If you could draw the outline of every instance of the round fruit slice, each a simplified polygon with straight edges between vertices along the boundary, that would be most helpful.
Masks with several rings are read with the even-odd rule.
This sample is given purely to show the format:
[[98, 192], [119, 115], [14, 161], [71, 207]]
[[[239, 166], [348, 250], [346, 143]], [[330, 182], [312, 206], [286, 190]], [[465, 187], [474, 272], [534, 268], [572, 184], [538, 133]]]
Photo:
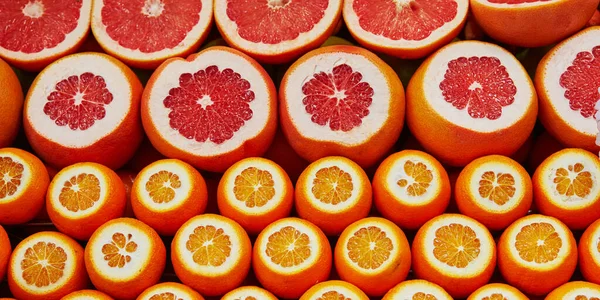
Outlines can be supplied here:
[[280, 298], [293, 299], [298, 299], [310, 288], [317, 283], [327, 280], [330, 274], [332, 263], [332, 253], [330, 244], [323, 232], [315, 225], [307, 221], [296, 218], [284, 218], [272, 223], [260, 233], [254, 245], [252, 259], [252, 264], [254, 272], [261, 285]]
[[272, 161], [263, 158], [253, 157], [237, 162], [225, 172], [219, 183], [217, 197], [219, 212], [224, 216], [232, 219], [237, 222], [250, 234], [256, 236], [268, 225], [279, 219], [289, 216], [293, 207], [294, 197], [294, 188], [286, 172], [278, 165]]
[[465, 41], [453, 43], [441, 49], [428, 58], [419, 68], [411, 79], [407, 91], [407, 123], [412, 133], [426, 150], [444, 163], [453, 166], [464, 166], [476, 158], [493, 154], [509, 156], [516, 152], [528, 138], [536, 122], [537, 108], [536, 92], [526, 71], [519, 62], [511, 53], [496, 45], [477, 41]]
[[34, 219], [43, 207], [47, 189], [50, 181], [48, 173], [43, 163], [35, 156], [25, 151], [14, 148], [4, 148], [0, 150], [0, 224], [10, 225], [26, 223]]
[[75, 52], [83, 43], [88, 34], [90, 25], [91, 0], [69, 1], [37, 0], [19, 0], [15, 1], [4, 1], [0, 6], [0, 28], [2, 28], [2, 35], [0, 35], [0, 56], [18, 68], [30, 71], [39, 71], [52, 62], [61, 57]]
[[277, 298], [270, 292], [266, 290], [259, 287], [253, 286], [243, 286], [245, 287], [240, 287], [229, 292], [222, 297], [221, 300], [257, 300], [255, 299], [264, 300], [277, 300]]
[[447, 172], [439, 162], [432, 156], [422, 151], [410, 150], [404, 150], [388, 157], [379, 166], [374, 176], [373, 185], [374, 202], [377, 209], [385, 218], [390, 220], [402, 228], [417, 229], [434, 217], [442, 214], [446, 209], [449, 203], [451, 195], [451, 186]]
[[410, 269], [411, 261], [411, 255], [410, 246], [405, 235], [401, 229], [389, 220], [376, 217], [362, 219], [353, 223], [344, 230], [336, 244], [335, 251], [335, 267], [341, 279], [354, 284], [371, 297], [380, 297], [406, 278]]
[[493, 284], [488, 284], [480, 288], [470, 295], [467, 300], [502, 300], [506, 299], [517, 300], [529, 300], [529, 298], [517, 289], [511, 286], [505, 284], [497, 283], [491, 283]]
[[11, 243], [7, 234], [4, 228], [0, 224], [0, 284], [4, 280], [8, 266], [8, 264], [12, 251]]
[[132, 66], [145, 69], [154, 69], [169, 57], [184, 57], [194, 52], [208, 35], [212, 22], [213, 3], [209, 0], [182, 0], [178, 1], [160, 0], [95, 0], [93, 4], [91, 21], [93, 33], [98, 42], [105, 51]]
[[305, 53], [322, 45], [328, 37], [332, 35], [336, 26], [341, 18], [342, 0], [307, 0], [303, 1], [281, 0], [267, 0], [255, 2], [251, 2], [240, 0], [215, 0], [215, 20], [221, 34], [228, 44], [248, 54], [263, 63], [276, 64], [290, 62]]
[[283, 131], [291, 145], [299, 155], [311, 162], [323, 157], [337, 155], [348, 157], [365, 168], [374, 165], [389, 151], [399, 137], [404, 121], [404, 90], [398, 77], [392, 69], [373, 53], [355, 46], [329, 46], [312, 51], [295, 62], [284, 75], [279, 92], [281, 101], [280, 114]]
[[114, 300], [111, 297], [101, 292], [94, 290], [81, 290], [72, 293], [60, 299], [61, 300]]
[[137, 300], [179, 300], [183, 299], [190, 300], [205, 300], [200, 294], [189, 287], [179, 283], [170, 282], [166, 282], [155, 285], [145, 290], [142, 294], [138, 296]]
[[455, 214], [444, 214], [429, 221], [418, 231], [412, 245], [412, 267], [416, 277], [436, 283], [442, 287], [455, 298], [465, 298], [477, 289], [489, 282], [496, 265], [496, 247], [493, 237], [484, 225], [467, 216]]
[[184, 283], [206, 296], [215, 296], [222, 295], [238, 287], [246, 277], [250, 269], [252, 245], [248, 235], [240, 225], [231, 219], [222, 216], [211, 214], [204, 214], [191, 219], [178, 230], [171, 245], [171, 258], [176, 275]]
[[208, 200], [206, 184], [201, 174], [189, 164], [176, 159], [165, 159], [153, 163], [146, 167], [137, 175], [132, 188], [131, 198], [132, 206], [136, 218], [150, 226], [161, 235], [168, 236], [173, 236], [182, 225], [194, 216], [204, 213]]
[[19, 79], [11, 67], [7, 63], [0, 59], [0, 89], [3, 91], [0, 95], [0, 106], [2, 109], [0, 112], [0, 148], [8, 147], [14, 142], [18, 134], [21, 124], [23, 101], [23, 93]]
[[369, 298], [366, 294], [353, 284], [347, 282], [336, 280], [332, 280], [330, 281], [322, 282], [317, 284], [312, 287], [301, 296], [299, 300], [348, 300], [346, 299], [355, 300], [368, 300]]
[[595, 300], [599, 299], [600, 293], [600, 285], [592, 283], [581, 281], [572, 281], [564, 284], [553, 291], [545, 298], [549, 300], [554, 299], [564, 299], [587, 300]]
[[27, 138], [35, 151], [46, 162], [59, 169], [78, 162], [95, 162], [117, 170], [131, 158], [142, 139], [142, 130], [139, 114], [139, 103], [142, 87], [135, 74], [125, 65], [116, 59], [102, 53], [81, 53], [71, 55], [58, 60], [43, 70], [36, 78], [32, 84], [26, 99], [24, 110], [24, 125]]
[[591, 27], [562, 42], [549, 51], [539, 64], [535, 78], [535, 83], [540, 102], [540, 119], [545, 128], [565, 146], [570, 147], [584, 148], [597, 153], [600, 148], [595, 142], [598, 130], [594, 115], [597, 111], [596, 104], [600, 99], [600, 27]]
[[[566, 226], [556, 218], [540, 215], [529, 215], [516, 221], [504, 231], [498, 243], [498, 267], [507, 283], [530, 295], [545, 295], [570, 279], [577, 265], [577, 246], [572, 233]], [[522, 280], [526, 277], [530, 280]]]
[[533, 196], [536, 206], [542, 214], [554, 217], [560, 220], [573, 230], [585, 229], [592, 223], [600, 218], [600, 177], [600, 160], [596, 155], [581, 149], [569, 148], [555, 153], [549, 157], [538, 167], [533, 176]]
[[579, 256], [579, 268], [585, 279], [590, 282], [600, 284], [600, 219], [599, 219], [587, 228], [581, 237], [578, 248]]
[[72, 292], [86, 288], [88, 284], [88, 279], [84, 263], [84, 249], [75, 241], [62, 233], [45, 231], [32, 234], [17, 245], [14, 250], [10, 260], [8, 272], [8, 282], [11, 293], [18, 299], [42, 300], [47, 299], [59, 299]]
[[361, 44], [375, 51], [384, 53], [394, 56], [409, 59], [423, 58], [438, 48], [452, 41], [460, 32], [465, 23], [469, 6], [469, 0], [416, 0], [394, 1], [379, 0], [375, 1], [365, 0], [344, 1], [343, 12], [345, 23], [353, 37]]
[[328, 236], [337, 236], [349, 225], [367, 216], [371, 210], [372, 200], [372, 194], [371, 185], [368, 177], [362, 168], [350, 159], [339, 156], [333, 156], [320, 159], [312, 163], [300, 176], [297, 183], [295, 193], [295, 205], [298, 216], [318, 226]]
[[157, 150], [168, 157], [181, 159], [201, 169], [217, 172], [223, 172], [236, 162], [246, 157], [261, 156], [268, 148], [274, 136], [277, 124], [277, 97], [275, 87], [269, 76], [260, 65], [251, 58], [236, 50], [215, 45], [185, 59], [174, 59], [163, 64], [154, 72], [145, 89], [142, 102], [142, 120], [148, 136], [151, 142]]
[[383, 298], [383, 300], [403, 300], [407, 299], [420, 300], [451, 300], [453, 299], [443, 288], [436, 284], [425, 280], [415, 279], [417, 280], [412, 280], [404, 281], [388, 291]]
[[117, 299], [133, 299], [149, 287], [155, 284], [160, 280], [166, 264], [166, 249], [158, 234], [149, 226], [135, 219], [121, 218], [107, 222], [96, 230], [87, 244], [85, 254], [86, 267], [93, 285], [99, 290]]
[[475, 160], [467, 165], [460, 173], [455, 186], [455, 198], [460, 212], [482, 223], [490, 230], [502, 230], [518, 219], [526, 215], [530, 208], [533, 201], [532, 196], [532, 183], [529, 174], [519, 163], [507, 157], [498, 155], [490, 155]]
[[108, 168], [96, 163], [79, 163], [63, 169], [53, 179], [48, 189], [46, 200], [46, 207], [51, 221], [60, 231], [78, 240], [88, 240], [97, 228], [106, 222], [123, 216], [127, 201], [124, 184], [115, 172]]

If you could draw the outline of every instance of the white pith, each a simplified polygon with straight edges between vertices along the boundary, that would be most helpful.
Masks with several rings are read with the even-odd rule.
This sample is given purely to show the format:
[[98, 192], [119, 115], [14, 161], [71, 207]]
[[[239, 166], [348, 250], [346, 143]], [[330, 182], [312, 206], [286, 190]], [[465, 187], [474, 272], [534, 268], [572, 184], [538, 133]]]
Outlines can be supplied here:
[[42, 2], [38, 0], [34, 1], [31, 1], [26, 4], [22, 10], [22, 13], [26, 16], [32, 18], [38, 18], [42, 16], [43, 16], [44, 10], [44, 6]]
[[[137, 184], [135, 193], [139, 196], [139, 200], [145, 208], [155, 212], [163, 212], [176, 209], [189, 198], [192, 190], [191, 175], [186, 168], [179, 163], [174, 161], [164, 161], [148, 167], [142, 170], [136, 179], [140, 183]], [[166, 171], [178, 176], [181, 186], [178, 188], [172, 188], [176, 196], [171, 201], [163, 203], [156, 203], [152, 198], [149, 191], [146, 189], [146, 185], [149, 181], [150, 177], [162, 171]]]
[[[354, 35], [359, 39], [367, 41], [371, 44], [387, 47], [401, 49], [409, 49], [418, 48], [432, 44], [447, 36], [452, 31], [459, 27], [466, 16], [469, 6], [469, 0], [454, 0], [457, 4], [457, 12], [455, 18], [449, 22], [445, 23], [440, 27], [432, 32], [427, 38], [420, 40], [405, 40], [407, 39], [394, 40], [384, 36], [375, 34], [362, 28], [359, 22], [359, 18], [353, 8], [354, 1], [344, 1], [343, 12], [346, 24]], [[402, 0], [403, 4], [407, 5], [412, 1], [410, 0]], [[403, 5], [396, 0], [397, 5], [401, 6]]]
[[364, 299], [364, 295], [357, 294], [352, 290], [341, 284], [331, 284], [324, 285], [317, 289], [313, 291], [313, 294], [305, 299], [310, 300], [317, 300], [322, 299], [324, 293], [331, 292], [336, 292], [339, 294], [343, 295], [343, 299], [354, 299], [352, 300]]
[[593, 260], [597, 266], [600, 266], [600, 251], [598, 250], [598, 246], [600, 242], [600, 227], [596, 227], [595, 231], [592, 234], [589, 245], [588, 244], [589, 249], [587, 249], [591, 255], [593, 259]]
[[[56, 212], [65, 217], [71, 219], [81, 219], [92, 215], [98, 212], [103, 207], [106, 202], [112, 200], [106, 197], [108, 190], [110, 187], [109, 180], [106, 176], [105, 173], [94, 167], [87, 165], [75, 165], [62, 170], [53, 180], [56, 184], [52, 185], [48, 193], [51, 206]], [[98, 200], [93, 203], [93, 206], [87, 209], [74, 212], [67, 209], [60, 201], [60, 195], [66, 183], [73, 177], [79, 176], [81, 174], [90, 174], [95, 176], [99, 180], [100, 192], [100, 196]], [[76, 185], [70, 188], [73, 189]]]
[[[198, 22], [187, 34], [185, 38], [174, 48], [168, 48], [158, 51], [149, 53], [145, 53], [137, 49], [126, 48], [120, 45], [118, 41], [113, 40], [106, 31], [107, 26], [103, 23], [101, 11], [104, 4], [104, 0], [95, 0], [92, 10], [91, 22], [94, 35], [100, 44], [110, 52], [119, 54], [118, 56], [137, 61], [149, 61], [163, 59], [170, 57], [177, 56], [189, 50], [201, 37], [210, 25], [212, 23], [213, 1], [207, 0], [199, 0], [202, 4]], [[144, 13], [141, 9], [140, 14]], [[136, 34], [134, 31], [132, 34]]]
[[[344, 52], [334, 52], [315, 55], [307, 59], [293, 69], [288, 78], [281, 88], [285, 94], [286, 101], [285, 108], [293, 125], [304, 137], [312, 140], [333, 142], [348, 146], [359, 145], [368, 140], [381, 129], [388, 120], [390, 116], [388, 111], [392, 101], [396, 101], [399, 99], [391, 99], [391, 93], [387, 78], [377, 66], [362, 55]], [[311, 120], [312, 115], [307, 112], [303, 100], [305, 96], [301, 87], [307, 82], [312, 79], [314, 74], [321, 72], [331, 74], [334, 67], [343, 64], [349, 65], [354, 71], [362, 73], [362, 82], [366, 82], [370, 85], [374, 92], [372, 104], [368, 108], [369, 114], [363, 118], [362, 124], [346, 132], [341, 130], [332, 131], [328, 124], [321, 126]]]
[[[27, 53], [19, 51], [12, 51], [2, 47], [0, 47], [0, 56], [14, 60], [24, 62], [33, 61], [54, 56], [67, 51], [72, 48], [87, 36], [90, 24], [90, 15], [92, 0], [81, 0], [82, 2], [78, 23], [74, 30], [65, 35], [65, 39], [53, 48], [44, 48], [42, 51], [34, 53]], [[41, 31], [39, 34], [42, 35]]]
[[260, 300], [276, 300], [273, 295], [262, 289], [254, 286], [245, 286], [236, 289], [233, 291], [225, 295], [221, 300], [238, 300], [245, 299], [248, 297], [253, 297]]
[[566, 293], [565, 294], [562, 299], [571, 299], [575, 300], [577, 296], [586, 296], [588, 300], [594, 297], [598, 297], [600, 294], [600, 288], [583, 287], [579, 287], [574, 289], [573, 289]]
[[[112, 133], [124, 120], [129, 113], [132, 101], [132, 88], [127, 78], [116, 64], [105, 56], [90, 53], [68, 56], [59, 60], [48, 67], [36, 78], [36, 83], [29, 92], [25, 105], [25, 116], [29, 121], [34, 131], [48, 139], [65, 147], [74, 148], [82, 148], [92, 145]], [[44, 107], [48, 101], [48, 97], [55, 89], [57, 83], [71, 76], [79, 76], [86, 72], [90, 72], [97, 76], [103, 77], [107, 88], [113, 96], [112, 103], [103, 106], [106, 112], [105, 118], [96, 121], [88, 130], [71, 130], [69, 125], [59, 126], [50, 117], [44, 113]]]
[[501, 294], [504, 298], [509, 299], [521, 299], [522, 295], [516, 293], [512, 290], [507, 288], [503, 288], [502, 286], [488, 286], [483, 289], [476, 291], [473, 295], [469, 296], [474, 300], [481, 300], [486, 297], [490, 297], [486, 299], [491, 299], [492, 295], [495, 294]]
[[[182, 151], [198, 156], [214, 156], [230, 152], [243, 146], [244, 142], [253, 138], [263, 131], [275, 109], [270, 103], [271, 94], [266, 80], [256, 67], [245, 58], [237, 54], [219, 49], [209, 48], [192, 61], [176, 60], [166, 65], [149, 90], [149, 118], [162, 138], [172, 146]], [[212, 65], [218, 66], [220, 72], [229, 67], [250, 83], [250, 90], [254, 92], [255, 99], [248, 103], [254, 115], [234, 134], [232, 138], [220, 144], [216, 144], [208, 139], [203, 142], [198, 142], [194, 139], [187, 139], [176, 130], [171, 128], [169, 114], [172, 111], [164, 106], [163, 101], [169, 94], [170, 89], [179, 87], [179, 79], [181, 74], [188, 73], [193, 74]]]
[[[433, 55], [423, 78], [423, 92], [426, 100], [435, 112], [452, 124], [478, 132], [486, 133], [495, 132], [510, 127], [524, 117], [528, 109], [533, 103], [532, 97], [536, 93], [530, 84], [531, 80], [519, 61], [508, 51], [496, 45], [488, 43], [466, 41], [450, 44]], [[446, 101], [439, 86], [447, 71], [449, 62], [460, 57], [474, 57], [496, 57], [506, 69], [517, 90], [512, 104], [502, 107], [502, 114], [498, 119], [492, 120], [485, 118], [474, 119], [468, 114], [468, 106], [461, 110], [454, 107], [451, 103]]]
[[[487, 211], [500, 214], [509, 212], [514, 209], [520, 204], [525, 192], [525, 180], [517, 170], [515, 170], [515, 167], [505, 163], [497, 161], [489, 161], [481, 164], [475, 168], [469, 180], [469, 194], [475, 198], [473, 204]], [[488, 198], [483, 198], [479, 192], [480, 183], [483, 174], [490, 171], [495, 173], [495, 180], [493, 183], [494, 188], [498, 186], [497, 180], [500, 173], [511, 175], [514, 179], [515, 194], [504, 204], [500, 205]]]
[[420, 293], [430, 294], [434, 296], [437, 300], [453, 300], [448, 295], [443, 288], [423, 280], [410, 280], [394, 288], [389, 292], [391, 292], [390, 299], [395, 300], [402, 300], [411, 299], [415, 294]]
[[176, 299], [195, 299], [195, 295], [191, 294], [187, 291], [178, 287], [177, 285], [171, 285], [169, 286], [163, 286], [153, 287], [148, 291], [146, 291], [142, 297], [138, 298], [140, 300], [150, 300], [153, 296], [158, 295], [165, 293], [170, 293], [175, 295]]
[[556, 0], [538, 1], [527, 3], [512, 4], [500, 3], [493, 3], [487, 0], [473, 0], [483, 5], [495, 8], [514, 9], [520, 9], [533, 7], [537, 7], [550, 6], [557, 2], [562, 2], [567, 0]]
[[[433, 165], [430, 160], [426, 159], [419, 155], [409, 154], [401, 157], [394, 161], [385, 174], [385, 187], [397, 202], [412, 206], [422, 206], [427, 205], [436, 199], [436, 197], [440, 192], [441, 185], [440, 181], [441, 175], [440, 170]], [[423, 195], [408, 195], [408, 187], [415, 182], [412, 176], [408, 176], [404, 170], [404, 166], [407, 161], [411, 161], [416, 164], [421, 163], [425, 164], [427, 170], [431, 171], [433, 176], [432, 180]], [[408, 180], [408, 184], [404, 187], [398, 186], [398, 181], [402, 179]]]
[[[23, 168], [22, 174], [20, 179], [20, 183], [17, 187], [16, 191], [13, 195], [0, 199], [0, 204], [6, 204], [21, 198], [21, 197], [29, 187], [31, 184], [35, 185], [36, 183], [31, 181], [33, 180], [31, 167], [29, 163], [18, 155], [12, 153], [7, 151], [0, 150], [0, 158], [7, 157], [11, 159], [14, 162], [21, 164]], [[0, 172], [0, 176], [4, 177], [6, 175], [1, 173]]]
[[238, 25], [227, 16], [227, 0], [217, 0], [215, 3], [215, 10], [214, 12], [215, 20], [223, 34], [225, 36], [240, 48], [252, 53], [263, 54], [267, 55], [272, 54], [278, 54], [288, 52], [305, 46], [317, 40], [325, 34], [326, 32], [340, 16], [342, 0], [329, 0], [329, 4], [324, 12], [323, 17], [310, 31], [302, 33], [294, 40], [283, 41], [277, 44], [256, 43], [242, 38], [238, 33]]

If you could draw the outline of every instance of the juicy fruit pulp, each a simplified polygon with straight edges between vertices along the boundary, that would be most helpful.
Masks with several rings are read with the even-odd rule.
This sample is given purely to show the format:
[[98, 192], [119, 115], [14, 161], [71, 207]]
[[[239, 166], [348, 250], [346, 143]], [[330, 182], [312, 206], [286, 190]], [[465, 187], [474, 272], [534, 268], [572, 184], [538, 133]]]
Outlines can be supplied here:
[[479, 256], [481, 243], [475, 232], [468, 226], [455, 223], [438, 228], [435, 233], [433, 255], [440, 261], [451, 267], [461, 268], [465, 268], [474, 260]]
[[150, 196], [155, 203], [168, 203], [174, 199], [176, 193], [175, 191], [181, 187], [181, 182], [179, 176], [170, 172], [162, 170], [156, 173], [151, 176], [145, 186], [146, 191], [148, 191]]
[[266, 170], [262, 170], [254, 167], [250, 167], [242, 171], [241, 174], [236, 176], [234, 189], [233, 191], [237, 200], [244, 202], [246, 206], [250, 208], [255, 207], [262, 207], [275, 196], [275, 191], [273, 178], [270, 172]]
[[23, 271], [22, 276], [26, 283], [38, 287], [45, 287], [55, 283], [62, 278], [67, 259], [67, 255], [64, 249], [53, 243], [39, 242], [26, 250], [24, 257], [20, 264]]
[[0, 157], [0, 201], [15, 194], [20, 186], [22, 177], [23, 177], [24, 167], [23, 165], [15, 161], [9, 157]]
[[316, 174], [311, 191], [314, 197], [323, 203], [335, 205], [346, 201], [352, 196], [353, 187], [352, 179], [350, 174], [342, 170], [336, 166], [320, 169]]
[[406, 175], [411, 178], [403, 178], [397, 181], [397, 184], [401, 187], [406, 188], [408, 195], [413, 196], [421, 196], [425, 194], [431, 183], [433, 179], [433, 173], [427, 167], [424, 163], [420, 162], [415, 163], [409, 160], [404, 165], [404, 171]]
[[540, 222], [524, 226], [517, 235], [515, 246], [521, 258], [526, 261], [541, 264], [551, 262], [557, 258], [562, 245], [562, 241], [555, 229], [554, 226], [548, 223]]
[[561, 195], [569, 197], [576, 196], [580, 198], [585, 198], [590, 194], [593, 184], [593, 180], [590, 172], [586, 170], [582, 163], [577, 163], [573, 165], [570, 165], [566, 168], [558, 168], [555, 173], [554, 183], [556, 184], [556, 191]]
[[360, 228], [348, 241], [347, 245], [348, 255], [350, 259], [360, 267], [364, 269], [370, 269], [374, 270], [379, 268], [384, 263], [388, 260], [393, 249], [393, 245], [391, 240], [383, 230], [376, 226], [370, 226], [368, 227]]
[[480, 196], [488, 199], [499, 205], [506, 204], [515, 194], [516, 190], [515, 185], [515, 181], [514, 177], [510, 174], [506, 173], [496, 173], [492, 171], [488, 171], [483, 174], [479, 183], [479, 187], [478, 191]]
[[582, 117], [587, 118], [592, 118], [596, 111], [595, 106], [600, 99], [600, 46], [596, 46], [590, 51], [579, 52], [573, 62], [560, 77], [560, 85], [566, 90], [564, 94], [565, 98], [569, 100], [570, 108], [575, 111], [579, 111]]
[[104, 259], [110, 267], [124, 268], [131, 260], [131, 255], [137, 250], [138, 244], [131, 240], [133, 236], [129, 233], [126, 237], [123, 233], [115, 233], [112, 237], [112, 241], [102, 246], [102, 252], [105, 256], [104, 255]]
[[224, 264], [231, 253], [231, 248], [232, 244], [229, 237], [222, 228], [218, 228], [209, 224], [208, 226], [198, 226], [190, 236], [186, 243], [186, 247], [193, 255], [193, 260], [198, 264], [204, 266], [210, 266], [217, 267]]
[[96, 202], [100, 199], [101, 188], [99, 179], [95, 175], [82, 173], [69, 179], [69, 180], [65, 182], [59, 196], [59, 200], [62, 205], [70, 211], [74, 212], [83, 211], [93, 207]]
[[310, 239], [307, 234], [303, 233], [291, 226], [287, 226], [272, 234], [268, 239], [266, 253], [273, 263], [287, 268], [299, 265], [309, 258], [311, 253], [310, 245]]

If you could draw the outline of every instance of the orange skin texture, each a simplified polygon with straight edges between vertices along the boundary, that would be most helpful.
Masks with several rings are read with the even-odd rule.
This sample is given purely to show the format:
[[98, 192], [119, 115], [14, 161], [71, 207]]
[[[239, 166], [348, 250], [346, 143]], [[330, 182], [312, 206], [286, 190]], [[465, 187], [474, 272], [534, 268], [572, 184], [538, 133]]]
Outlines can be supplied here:
[[527, 166], [532, 172], [536, 170], [539, 165], [547, 158], [554, 153], [564, 149], [565, 147], [559, 142], [550, 134], [546, 130], [537, 137], [531, 150], [529, 156], [527, 160]]
[[[42, 160], [54, 167], [60, 169], [78, 162], [95, 162], [116, 170], [123, 166], [133, 155], [144, 137], [139, 115], [140, 99], [143, 88], [135, 73], [124, 64], [112, 57], [102, 53], [94, 53], [94, 55], [105, 57], [119, 68], [126, 77], [131, 87], [132, 100], [129, 108], [129, 112], [118, 126], [110, 133], [89, 146], [81, 148], [71, 148], [52, 141], [35, 130], [32, 126], [33, 120], [26, 118], [29, 109], [25, 106], [24, 117], [24, 127], [27, 138], [32, 147]], [[25, 102], [30, 101], [33, 89], [30, 89]], [[33, 87], [37, 86], [40, 76], [38, 76], [31, 85]], [[92, 53], [82, 53], [77, 55], [88, 55]], [[118, 101], [119, 95], [115, 95], [116, 99], [113, 101]], [[60, 63], [60, 59], [54, 63]]]
[[[141, 112], [142, 116], [142, 122], [147, 135], [153, 146], [162, 154], [167, 157], [180, 159], [198, 168], [208, 171], [222, 173], [228, 168], [236, 162], [244, 158], [263, 155], [272, 143], [277, 127], [277, 91], [269, 76], [259, 63], [248, 56], [234, 49], [221, 46], [214, 46], [192, 55], [185, 59], [189, 62], [193, 61], [207, 51], [222, 50], [241, 56], [245, 59], [261, 73], [268, 87], [268, 94], [271, 95], [269, 102], [270, 112], [267, 123], [264, 129], [254, 137], [247, 140], [239, 147], [227, 153], [211, 156], [198, 156], [179, 149], [171, 145], [166, 139], [161, 136], [156, 127], [151, 120], [149, 114], [150, 91], [159, 76], [163, 76], [162, 72], [166, 66], [175, 61], [184, 60], [180, 58], [173, 58], [166, 61], [158, 67], [149, 80], [142, 98]], [[173, 76], [169, 74], [165, 76]]]
[[[399, 137], [404, 123], [405, 107], [404, 90], [401, 82], [393, 69], [373, 53], [359, 47], [344, 45], [336, 45], [316, 49], [305, 55], [295, 62], [288, 70], [283, 78], [279, 94], [281, 102], [280, 109], [281, 127], [293, 149], [302, 157], [310, 162], [329, 156], [344, 156], [351, 159], [362, 167], [367, 168], [376, 164], [392, 148]], [[297, 128], [292, 122], [287, 107], [289, 101], [303, 101], [299, 99], [286, 99], [284, 91], [287, 87], [290, 74], [299, 66], [312, 57], [322, 54], [337, 52], [357, 54], [365, 57], [379, 68], [387, 79], [387, 83], [390, 89], [390, 106], [388, 110], [388, 119], [381, 129], [362, 144], [348, 146], [333, 142], [314, 140], [304, 136], [301, 128]]]
[[475, 18], [485, 32], [491, 37], [501, 42], [517, 46], [528, 47], [539, 47], [548, 45], [559, 41], [583, 28], [591, 17], [599, 4], [599, 0], [585, 0], [577, 1], [563, 0], [527, 7], [521, 7], [509, 6], [501, 8], [484, 5], [479, 1], [470, 0], [470, 8]]
[[[425, 97], [425, 87], [424, 77], [426, 72], [429, 68], [434, 54], [424, 61], [411, 79], [407, 89], [407, 124], [413, 134], [426, 150], [445, 164], [458, 167], [464, 166], [476, 158], [493, 154], [509, 156], [514, 154], [525, 142], [529, 137], [536, 122], [538, 106], [534, 88], [532, 82], [528, 81], [531, 88], [533, 100], [522, 118], [506, 128], [494, 132], [486, 133], [479, 132], [453, 124], [437, 113]], [[476, 43], [474, 41], [455, 43]], [[522, 72], [526, 73], [525, 69], [521, 67]]]
[[103, 224], [111, 220], [122, 217], [125, 211], [127, 198], [124, 184], [116, 173], [110, 169], [102, 165], [94, 163], [80, 163], [63, 169], [58, 175], [66, 170], [83, 166], [91, 166], [104, 174], [107, 178], [108, 184], [106, 187], [106, 201], [100, 205], [99, 210], [95, 213], [86, 217], [74, 220], [67, 216], [62, 215], [51, 203], [51, 198], [50, 191], [63, 189], [65, 183], [64, 179], [60, 181], [54, 179], [50, 184], [46, 198], [46, 208], [51, 221], [57, 228], [60, 231], [75, 239], [83, 241], [88, 240], [96, 230]]
[[130, 218], [122, 218], [109, 221], [103, 225], [93, 234], [88, 243], [88, 246], [94, 243], [102, 229], [115, 223], [126, 223], [143, 231], [150, 235], [149, 246], [152, 250], [147, 264], [137, 277], [126, 281], [116, 281], [104, 276], [93, 266], [92, 262], [91, 251], [86, 251], [85, 256], [85, 264], [91, 281], [96, 288], [116, 299], [128, 300], [134, 299], [147, 288], [159, 282], [165, 268], [166, 262], [166, 248], [159, 236], [152, 228], [138, 220]]
[[[0, 157], [5, 153], [12, 153], [24, 160], [31, 170], [31, 183], [25, 188], [21, 197], [10, 202], [0, 204], [0, 224], [7, 225], [13, 225], [26, 223], [34, 219], [44, 206], [46, 191], [50, 181], [48, 173], [43, 163], [34, 155], [22, 150], [14, 148], [5, 148], [0, 150]], [[21, 184], [28, 184], [22, 181]]]
[[[594, 234], [600, 230], [600, 219], [590, 225], [586, 230], [580, 238], [578, 250], [579, 254], [579, 268], [585, 279], [589, 282], [600, 284], [600, 263], [594, 261], [594, 254], [597, 258], [600, 254], [597, 249], [599, 241], [593, 239]], [[595, 254], [591, 253], [591, 251], [595, 251]]]
[[529, 298], [517, 289], [513, 287], [506, 284], [500, 283], [491, 283], [482, 287], [476, 291], [467, 298], [467, 300], [481, 300], [481, 296], [484, 296], [482, 295], [475, 295], [482, 292], [484, 292], [489, 289], [501, 288], [505, 290], [510, 291], [514, 294], [518, 296], [518, 299], [513, 299], [516, 300], [529, 300]]
[[[327, 287], [332, 286], [342, 286], [356, 294], [359, 298], [352, 300], [369, 300], [369, 298], [364, 292], [354, 285], [348, 282], [337, 280], [331, 280], [317, 284], [311, 288], [302, 295], [299, 300], [323, 299], [318, 297], [321, 297], [322, 295], [317, 293], [322, 292], [321, 287], [323, 286]], [[348, 298], [345, 297], [349, 297], [349, 295], [345, 295], [344, 300]]]
[[586, 289], [588, 294], [590, 289], [594, 292], [597, 292], [593, 295], [597, 297], [596, 293], [600, 293], [600, 285], [592, 283], [581, 281], [573, 281], [564, 284], [557, 288], [549, 294], [547, 296], [545, 299], [548, 300], [569, 299], [565, 297], [565, 296], [572, 291], [578, 289]]
[[163, 282], [165, 283], [160, 283], [147, 289], [141, 294], [137, 298], [138, 300], [149, 299], [155, 295], [157, 289], [170, 288], [174, 291], [181, 291], [190, 294], [191, 298], [186, 297], [186, 299], [191, 300], [204, 300], [204, 298], [197, 292], [191, 288], [185, 285], [179, 283], [171, 282]]
[[60, 299], [63, 300], [75, 300], [88, 299], [92, 298], [95, 300], [114, 300], [111, 297], [101, 292], [94, 290], [83, 290], [75, 292], [74, 292]]
[[133, 218], [135, 217], [132, 206], [131, 199], [131, 192], [133, 184], [137, 175], [137, 173], [130, 170], [126, 170], [120, 169], [122, 170], [117, 171], [117, 174], [120, 178], [123, 183], [125, 189], [126, 201], [126, 205], [125, 210], [124, 217]]
[[[436, 216], [441, 215], [445, 211], [449, 204], [451, 196], [451, 184], [447, 173], [442, 165], [433, 157], [427, 153], [416, 150], [404, 150], [388, 157], [379, 167], [375, 173], [373, 180], [373, 187], [374, 203], [378, 211], [387, 219], [392, 221], [402, 228], [411, 229], [418, 229], [429, 220]], [[428, 204], [420, 205], [411, 205], [398, 201], [396, 196], [392, 190], [388, 189], [386, 182], [387, 176], [394, 176], [390, 170], [396, 160], [400, 159], [404, 156], [411, 156], [417, 154], [425, 158], [434, 165], [434, 169], [439, 170], [441, 176], [439, 179], [441, 185], [439, 191]], [[406, 201], [411, 199], [403, 199]]]
[[23, 105], [23, 92], [18, 78], [9, 65], [0, 58], [0, 89], [3, 91], [0, 94], [0, 107], [2, 108], [0, 111], [0, 148], [8, 147], [15, 141], [21, 124], [21, 113]]
[[10, 241], [6, 232], [4, 228], [0, 224], [0, 282], [1, 283], [5, 277], [10, 257], [12, 250]]

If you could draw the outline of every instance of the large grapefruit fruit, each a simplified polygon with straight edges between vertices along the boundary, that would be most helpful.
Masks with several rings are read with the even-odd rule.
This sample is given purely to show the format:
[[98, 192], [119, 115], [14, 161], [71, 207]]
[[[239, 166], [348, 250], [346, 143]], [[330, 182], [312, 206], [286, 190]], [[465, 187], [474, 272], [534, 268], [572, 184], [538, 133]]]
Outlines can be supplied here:
[[9, 147], [15, 140], [21, 125], [21, 121], [23, 102], [23, 92], [18, 77], [7, 63], [0, 59], [0, 90], [3, 90], [0, 94], [0, 107], [3, 107], [0, 111], [0, 148]]

